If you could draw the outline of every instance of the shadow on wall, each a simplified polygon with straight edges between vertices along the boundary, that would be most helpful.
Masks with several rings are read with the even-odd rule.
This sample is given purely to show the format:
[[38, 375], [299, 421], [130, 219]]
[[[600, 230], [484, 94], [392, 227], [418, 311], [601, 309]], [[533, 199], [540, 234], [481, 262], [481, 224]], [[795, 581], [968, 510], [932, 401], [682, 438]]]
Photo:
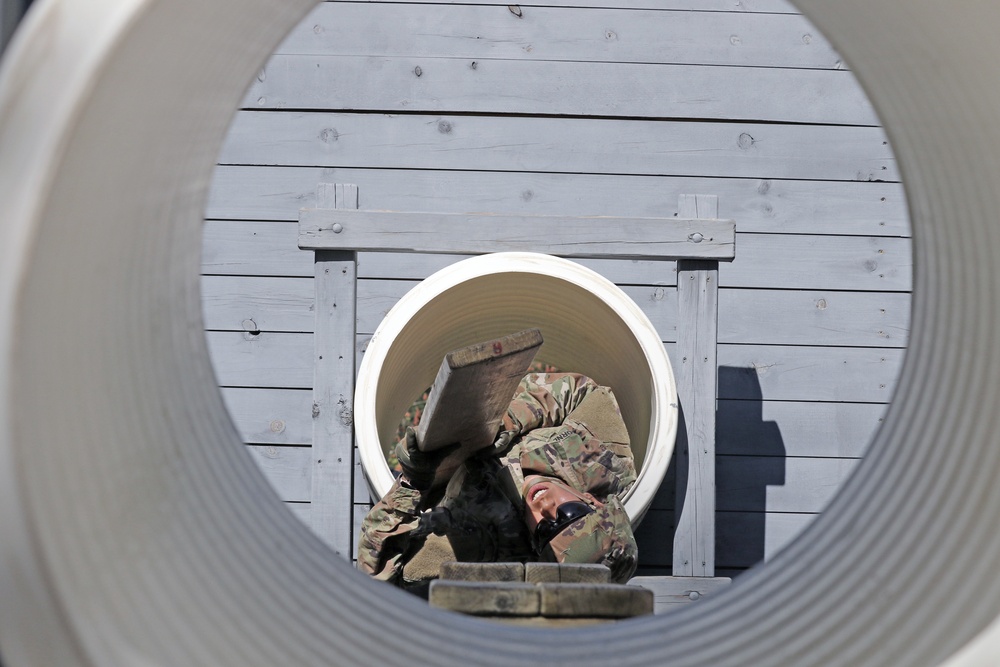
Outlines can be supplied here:
[[[785, 485], [786, 451], [779, 427], [775, 422], [762, 420], [763, 404], [761, 387], [753, 368], [719, 367], [719, 394], [734, 399], [719, 401], [716, 416], [716, 504], [716, 575], [735, 576], [765, 559], [767, 487]], [[637, 575], [670, 575], [677, 490], [676, 453], [649, 511], [636, 532], [640, 558]], [[675, 451], [685, 446], [686, 432], [682, 408]]]

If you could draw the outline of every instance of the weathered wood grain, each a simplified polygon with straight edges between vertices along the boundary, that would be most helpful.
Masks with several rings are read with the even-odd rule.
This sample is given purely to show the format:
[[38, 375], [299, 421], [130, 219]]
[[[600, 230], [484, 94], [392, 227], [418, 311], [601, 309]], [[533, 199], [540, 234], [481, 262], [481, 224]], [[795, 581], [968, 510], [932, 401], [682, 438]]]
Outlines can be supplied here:
[[[719, 398], [801, 401], [845, 401], [865, 403], [887, 403], [891, 398], [905, 350], [880, 348], [720, 344], [719, 349], [720, 379]], [[256, 336], [232, 332], [208, 331], [206, 335], [219, 386], [294, 388], [310, 388], [312, 384], [312, 334], [264, 332]], [[670, 343], [666, 347], [673, 366], [677, 365], [674, 346]], [[364, 345], [366, 336], [360, 335], [357, 345]]]
[[299, 208], [315, 206], [316, 182], [328, 178], [359, 184], [362, 207], [400, 210], [457, 212], [486, 211], [550, 215], [617, 215], [637, 217], [661, 217], [675, 214], [677, 197], [685, 192], [711, 192], [720, 196], [720, 217], [738, 220], [740, 232], [881, 236], [910, 236], [904, 191], [900, 183], [816, 181], [691, 177], [681, 162], [676, 176], [636, 176], [503, 172], [410, 170], [221, 166], [216, 169], [207, 207], [208, 218], [243, 220], [298, 221]]
[[[763, 398], [773, 400], [848, 401], [878, 403], [889, 403], [901, 369], [904, 350], [879, 348], [839, 348], [802, 346], [742, 345], [719, 345], [720, 380], [719, 398]], [[673, 355], [672, 346], [667, 345], [668, 354]]]
[[445, 355], [433, 383], [416, 432], [418, 446], [423, 451], [433, 451], [457, 443], [461, 445], [460, 449], [447, 457], [438, 467], [435, 482], [444, 485], [461, 463], [476, 452], [492, 445], [511, 400], [544, 340], [539, 329], [528, 329], [451, 351]]
[[[843, 69], [840, 56], [803, 16], [791, 14], [704, 11], [702, 5], [675, 10], [624, 8], [608, 2], [603, 8], [523, 7], [520, 17], [503, 5], [365, 3], [322, 3], [275, 50], [280, 54], [447, 57], [477, 59], [505, 59], [694, 64]], [[734, 2], [727, 9], [737, 9]]]
[[[747, 568], [771, 558], [800, 535], [819, 516], [813, 513], [753, 512], [721, 512], [717, 513], [718, 540], [717, 545], [717, 571], [722, 572], [736, 568]], [[660, 568], [671, 568], [670, 542], [673, 525], [673, 510], [651, 509], [635, 532], [639, 551], [639, 574]]]
[[[832, 346], [905, 347], [908, 337], [910, 296], [906, 293], [895, 293], [770, 289], [742, 289], [722, 288], [719, 293], [720, 341], [726, 343], [804, 345], [820, 342]], [[302, 278], [204, 276], [202, 282], [205, 328], [211, 330], [286, 332], [308, 332], [313, 330], [313, 280]], [[359, 280], [357, 331], [371, 334], [394, 304], [418, 283], [410, 280]], [[673, 291], [665, 287], [627, 284], [621, 288], [644, 311], [665, 341], [675, 341], [678, 322], [677, 302]]]
[[312, 395], [308, 390], [290, 389], [264, 389], [253, 387], [228, 387], [221, 390], [226, 407], [244, 443], [275, 445], [309, 445], [312, 441], [312, 421], [311, 417]]
[[203, 232], [201, 269], [203, 274], [222, 275], [284, 276], [313, 276], [313, 253], [299, 249], [297, 245], [297, 224], [263, 221], [242, 221], [238, 222], [209, 220], [204, 223]]
[[310, 500], [311, 488], [311, 447], [282, 447], [266, 445], [249, 445], [248, 449], [282, 501], [302, 502]]
[[494, 214], [457, 214], [366, 210], [353, 212], [332, 211], [324, 209], [304, 209], [300, 218], [299, 247], [319, 249], [353, 248], [362, 251], [396, 250], [402, 252], [431, 253], [485, 253], [510, 251], [535, 252], [566, 257], [606, 257], [648, 259], [652, 258], [673, 259], [683, 257], [706, 259], [731, 260], [735, 252], [735, 223], [731, 221], [679, 218], [652, 218], [533, 216]]
[[[899, 174], [884, 132], [878, 127], [653, 121], [575, 118], [436, 115], [407, 115], [244, 111], [237, 114], [219, 159], [221, 164], [385, 168], [409, 168], [611, 174], [717, 176], [770, 179], [788, 178], [857, 181], [899, 181]], [[362, 208], [385, 208], [370, 202]]]
[[568, 115], [612, 117], [682, 118], [803, 123], [826, 123], [877, 126], [880, 122], [851, 72], [834, 70], [658, 64], [581, 63], [482, 59], [474, 69], [469, 59], [457, 58], [332, 56], [328, 55], [274, 55], [251, 85], [241, 105], [245, 109], [351, 110], [356, 111]]
[[[718, 402], [717, 421], [717, 453], [721, 455], [764, 455], [798, 457], [859, 458], [863, 456], [873, 433], [881, 423], [887, 406], [879, 403], [773, 401], [748, 399], [723, 399]], [[311, 441], [311, 394], [308, 390], [226, 387], [221, 390], [233, 420], [245, 443], [287, 445], [308, 445]], [[367, 502], [369, 498], [364, 483], [355, 487], [355, 502]], [[360, 465], [356, 462], [355, 479], [362, 479]]]
[[[315, 297], [315, 329], [312, 365], [314, 370], [312, 415], [313, 419], [311, 509], [312, 528], [341, 557], [349, 560], [354, 553], [354, 537], [352, 529], [352, 515], [354, 460], [354, 411], [357, 287], [357, 254], [349, 251], [322, 251], [315, 253], [314, 275]], [[317, 204], [333, 208], [356, 209], [358, 205], [357, 186], [322, 182], [317, 189]]]
[[[674, 357], [678, 362], [675, 372], [684, 432], [679, 435], [675, 455], [677, 507], [682, 509], [676, 519], [673, 550], [674, 575], [685, 577], [713, 577], [715, 572], [715, 535], [716, 477], [715, 443], [717, 384], [717, 351], [719, 324], [719, 263], [712, 261], [678, 260], [677, 265], [677, 343]], [[718, 216], [718, 197], [710, 195], [681, 195], [678, 209], [681, 216], [712, 219]]]

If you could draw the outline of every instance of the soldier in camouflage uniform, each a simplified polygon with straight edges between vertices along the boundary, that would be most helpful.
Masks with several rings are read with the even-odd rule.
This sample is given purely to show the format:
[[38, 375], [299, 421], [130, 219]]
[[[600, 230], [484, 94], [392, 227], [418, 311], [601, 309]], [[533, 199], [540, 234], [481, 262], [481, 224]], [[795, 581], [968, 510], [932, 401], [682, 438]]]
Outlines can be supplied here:
[[445, 487], [431, 488], [435, 468], [450, 450], [420, 452], [410, 428], [396, 449], [403, 471], [387, 494], [370, 511], [363, 523], [358, 555], [358, 568], [380, 580], [387, 581], [424, 596], [431, 580], [438, 576], [442, 562], [518, 562], [541, 561], [606, 564], [611, 570], [613, 581], [625, 582], [635, 570], [637, 552], [629, 521], [619, 499], [637, 479], [627, 432], [612, 392], [583, 375], [568, 373], [532, 374], [522, 379], [495, 444], [462, 464]]

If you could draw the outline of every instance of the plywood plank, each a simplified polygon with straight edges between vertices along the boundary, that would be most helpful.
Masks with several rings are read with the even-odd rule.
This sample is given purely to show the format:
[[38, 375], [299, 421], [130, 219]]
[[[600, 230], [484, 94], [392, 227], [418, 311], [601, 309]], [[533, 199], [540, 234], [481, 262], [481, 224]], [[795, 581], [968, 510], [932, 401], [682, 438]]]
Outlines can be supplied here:
[[674, 258], [731, 260], [735, 252], [735, 222], [719, 220], [698, 220], [687, 218], [630, 218], [614, 217], [528, 216], [504, 214], [457, 214], [366, 210], [351, 212], [322, 209], [306, 209], [301, 212], [299, 247], [325, 249], [348, 248], [363, 251], [393, 250], [403, 252], [430, 253], [530, 251], [566, 257]]
[[683, 118], [804, 123], [828, 123], [877, 126], [879, 119], [850, 71], [690, 65], [557, 62], [482, 59], [472, 68], [470, 59], [456, 58], [333, 56], [329, 55], [274, 55], [251, 84], [241, 106], [247, 109], [332, 109], [357, 111], [574, 115], [612, 117]]
[[447, 57], [477, 59], [506, 59], [695, 64], [842, 69], [842, 60], [827, 41], [802, 15], [645, 9], [629, 7], [595, 8], [522, 7], [520, 16], [504, 5], [436, 5], [338, 2], [322, 4], [290, 34], [275, 52], [285, 54]]
[[[405, 168], [653, 175], [680, 175], [776, 179], [787, 178], [856, 181], [899, 181], [899, 176], [892, 152], [881, 128], [739, 123], [650, 121], [581, 118], [323, 113], [243, 111], [237, 114], [219, 158], [221, 164], [386, 168]], [[385, 208], [384, 204], [368, 201], [364, 208]]]
[[[300, 208], [315, 206], [316, 183], [329, 178], [359, 184], [362, 208], [451, 212], [488, 211], [550, 215], [618, 215], [640, 217], [665, 217], [675, 214], [677, 197], [685, 192], [710, 192], [720, 196], [720, 217], [737, 220], [740, 232], [881, 236], [910, 236], [904, 191], [900, 183], [814, 181], [693, 177], [682, 172], [676, 176], [635, 176], [463, 171], [296, 168], [221, 166], [216, 169], [207, 207], [208, 218], [297, 222]], [[206, 224], [206, 235], [214, 229]]]

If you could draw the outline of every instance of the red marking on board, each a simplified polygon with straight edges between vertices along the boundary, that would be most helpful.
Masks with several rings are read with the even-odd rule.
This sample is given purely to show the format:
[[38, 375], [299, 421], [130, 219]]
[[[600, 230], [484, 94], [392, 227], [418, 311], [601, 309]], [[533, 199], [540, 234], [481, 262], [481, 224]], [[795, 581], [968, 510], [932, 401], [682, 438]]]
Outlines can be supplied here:
[[498, 341], [493, 343], [493, 351], [494, 355], [500, 355], [503, 351], [503, 347], [501, 342]]

